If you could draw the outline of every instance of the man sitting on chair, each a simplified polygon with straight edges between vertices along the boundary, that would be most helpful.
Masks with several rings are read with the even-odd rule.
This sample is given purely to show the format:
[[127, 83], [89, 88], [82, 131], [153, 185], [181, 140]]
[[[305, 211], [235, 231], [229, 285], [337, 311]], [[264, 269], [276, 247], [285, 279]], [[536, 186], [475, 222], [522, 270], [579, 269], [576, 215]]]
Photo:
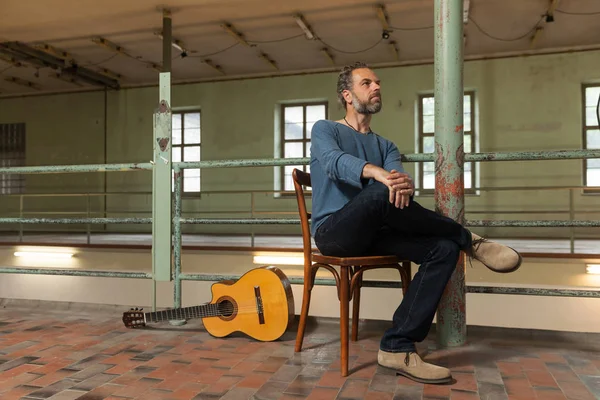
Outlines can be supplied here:
[[312, 130], [310, 167], [312, 186], [312, 235], [320, 252], [325, 255], [341, 256], [394, 255], [421, 265], [405, 296], [393, 316], [392, 327], [385, 332], [381, 340], [377, 363], [419, 382], [432, 383], [446, 383], [452, 379], [448, 369], [424, 362], [416, 352], [415, 343], [423, 341], [429, 332], [440, 298], [458, 262], [460, 251], [481, 262], [493, 271], [506, 273], [514, 271], [521, 265], [521, 256], [513, 249], [479, 237], [454, 220], [422, 207], [413, 199], [414, 187], [411, 177], [404, 172], [399, 152], [395, 144], [370, 130], [371, 117], [380, 111], [382, 104], [379, 79], [367, 65], [359, 62], [342, 69], [337, 84], [338, 98], [346, 110], [346, 116], [340, 121], [323, 120], [316, 122]]

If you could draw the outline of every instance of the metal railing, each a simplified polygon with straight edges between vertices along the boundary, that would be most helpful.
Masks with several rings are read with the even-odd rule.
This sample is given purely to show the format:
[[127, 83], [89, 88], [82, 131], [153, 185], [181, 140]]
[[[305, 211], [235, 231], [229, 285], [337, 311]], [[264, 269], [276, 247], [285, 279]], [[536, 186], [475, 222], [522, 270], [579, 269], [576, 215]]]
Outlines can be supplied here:
[[[170, 222], [173, 228], [172, 242], [173, 264], [161, 265], [163, 275], [165, 267], [170, 269], [169, 277], [174, 283], [174, 308], [180, 308], [182, 297], [182, 280], [202, 281], [219, 281], [227, 279], [236, 279], [240, 276], [230, 276], [206, 274], [186, 274], [182, 272], [181, 258], [182, 244], [182, 224], [299, 224], [299, 218], [191, 218], [182, 216], [182, 169], [191, 168], [212, 168], [295, 165], [308, 164], [309, 159], [272, 159], [268, 160], [237, 160], [172, 163], [172, 169], [175, 174], [174, 213]], [[113, 271], [90, 271], [66, 269], [22, 268], [0, 268], [0, 273], [57, 275], [143, 279], [153, 280], [152, 301], [152, 309], [156, 310], [156, 282], [163, 279], [157, 277], [154, 257], [152, 273], [117, 272]], [[153, 205], [153, 218], [130, 217], [124, 218], [54, 218], [8, 217], [0, 218], [0, 224], [156, 224], [157, 209]], [[568, 152], [537, 152], [465, 154], [465, 161], [489, 161], [555, 159], [600, 158], [600, 149]], [[578, 290], [553, 288], [499, 287], [464, 285], [463, 292], [476, 293], [574, 297], [600, 297], [600, 290]], [[151, 168], [151, 164], [121, 164], [117, 165], [29, 167], [0, 168], [0, 173], [18, 174], [105, 171], [131, 171]], [[569, 220], [466, 220], [465, 226], [513, 226], [536, 227], [600, 227], [600, 220]], [[377, 281], [364, 281], [364, 287], [400, 287], [401, 282]], [[433, 154], [415, 154], [403, 156], [405, 162], [426, 161], [433, 161]], [[329, 286], [335, 285], [335, 280], [318, 278], [314, 284]], [[171, 239], [168, 244], [161, 241], [157, 250], [153, 239], [153, 254], [167, 246], [169, 253], [171, 248]], [[289, 277], [292, 284], [303, 284], [303, 279], [298, 277]], [[163, 174], [164, 179], [170, 179], [170, 175]], [[153, 189], [153, 198], [157, 195]], [[456, 316], [462, 318], [463, 314]]]
[[[122, 210], [105, 208], [110, 196], [152, 196], [152, 192], [93, 192], [71, 193], [26, 193], [1, 195], [0, 198], [19, 198], [19, 207], [17, 212], [1, 214], [0, 217], [9, 217], [16, 216], [23, 218], [33, 214], [37, 217], [47, 215], [57, 216], [68, 215], [80, 215], [90, 219], [99, 216], [107, 223], [124, 224], [136, 222], [116, 222], [106, 216], [141, 214], [151, 214], [153, 210]], [[575, 205], [575, 199], [577, 192], [591, 191], [600, 191], [600, 187], [582, 186], [533, 186], [479, 187], [474, 188], [473, 192], [504, 192], [511, 191], [528, 192], [551, 191], [568, 192], [567, 208], [542, 210], [538, 209], [515, 210], [481, 209], [465, 211], [467, 215], [488, 214], [502, 215], [537, 214], [557, 215], [564, 214], [568, 216], [568, 220], [559, 223], [555, 226], [573, 221], [577, 215], [594, 214], [600, 214], [600, 210], [578, 209]], [[232, 209], [181, 211], [181, 215], [224, 214], [232, 215], [239, 214], [245, 214], [256, 220], [256, 216], [275, 215], [297, 215], [295, 197], [289, 197], [292, 210], [266, 210], [257, 208], [261, 198], [289, 193], [288, 191], [278, 190], [210, 190], [186, 197], [182, 197], [182, 201], [200, 201], [214, 195], [249, 195], [247, 209], [241, 210]], [[25, 200], [29, 198], [85, 198], [85, 209], [79, 211], [45, 210], [26, 211]], [[569, 226], [569, 243], [571, 255], [575, 252], [575, 239], [574, 226]], [[98, 197], [104, 197], [104, 210], [93, 210], [91, 200]], [[92, 223], [86, 221], [86, 243], [91, 244], [92, 232], [91, 228]], [[236, 219], [212, 219], [212, 224], [219, 223], [235, 224]], [[469, 226], [485, 226], [489, 227], [502, 226], [510, 226], [505, 224], [497, 225], [497, 221], [493, 221]], [[23, 243], [24, 237], [23, 223], [19, 223], [18, 241]], [[188, 223], [199, 224], [208, 223], [202, 218], [190, 218]], [[255, 248], [255, 233], [251, 230], [250, 237], [250, 248]], [[517, 227], [528, 226], [525, 221], [513, 222], [510, 227]], [[101, 233], [112, 233], [106, 230]], [[235, 203], [236, 207], [243, 203]], [[48, 220], [45, 216], [42, 220]], [[138, 223], [150, 223], [146, 221]], [[539, 225], [543, 227], [549, 225]]]

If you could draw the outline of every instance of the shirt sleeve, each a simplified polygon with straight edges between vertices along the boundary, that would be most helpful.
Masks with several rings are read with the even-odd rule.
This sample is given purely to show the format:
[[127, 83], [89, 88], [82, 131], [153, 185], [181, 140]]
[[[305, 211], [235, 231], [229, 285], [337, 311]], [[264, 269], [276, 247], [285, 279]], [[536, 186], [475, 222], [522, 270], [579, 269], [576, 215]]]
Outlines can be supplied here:
[[363, 169], [367, 161], [345, 153], [340, 147], [333, 129], [326, 121], [322, 120], [315, 123], [311, 132], [311, 157], [317, 160], [321, 164], [326, 175], [331, 179], [335, 181], [351, 185], [358, 188], [363, 188], [363, 181], [361, 181], [361, 177]]
[[401, 155], [397, 147], [394, 143], [390, 141], [386, 141], [387, 143], [385, 155], [383, 168], [387, 171], [395, 170], [402, 173], [405, 173], [403, 165], [401, 159]]

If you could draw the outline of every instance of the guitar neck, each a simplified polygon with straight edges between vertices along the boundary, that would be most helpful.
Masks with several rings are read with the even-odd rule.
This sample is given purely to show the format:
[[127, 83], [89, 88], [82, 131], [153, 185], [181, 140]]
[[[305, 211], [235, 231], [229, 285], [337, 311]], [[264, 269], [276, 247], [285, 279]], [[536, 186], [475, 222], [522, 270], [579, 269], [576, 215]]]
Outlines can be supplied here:
[[220, 312], [217, 304], [206, 304], [204, 305], [187, 307], [176, 309], [170, 309], [162, 311], [144, 313], [144, 315], [146, 322], [158, 322], [174, 320], [184, 320], [199, 318], [219, 316]]

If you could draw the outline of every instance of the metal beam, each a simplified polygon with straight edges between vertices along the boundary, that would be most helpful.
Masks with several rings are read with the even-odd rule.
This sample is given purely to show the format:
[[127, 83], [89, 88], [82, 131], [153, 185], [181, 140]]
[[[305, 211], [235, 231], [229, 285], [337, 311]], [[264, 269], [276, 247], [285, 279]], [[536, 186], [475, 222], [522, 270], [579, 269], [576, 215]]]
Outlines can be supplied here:
[[[464, 225], [464, 162], [463, 89], [463, 0], [435, 0], [434, 14], [435, 28], [434, 42], [435, 46], [434, 65], [435, 84], [434, 88], [435, 110], [435, 172], [435, 203], [436, 211]], [[464, 257], [462, 255], [439, 304], [437, 315], [437, 342], [443, 347], [459, 346], [466, 342], [466, 312], [465, 267]]]

